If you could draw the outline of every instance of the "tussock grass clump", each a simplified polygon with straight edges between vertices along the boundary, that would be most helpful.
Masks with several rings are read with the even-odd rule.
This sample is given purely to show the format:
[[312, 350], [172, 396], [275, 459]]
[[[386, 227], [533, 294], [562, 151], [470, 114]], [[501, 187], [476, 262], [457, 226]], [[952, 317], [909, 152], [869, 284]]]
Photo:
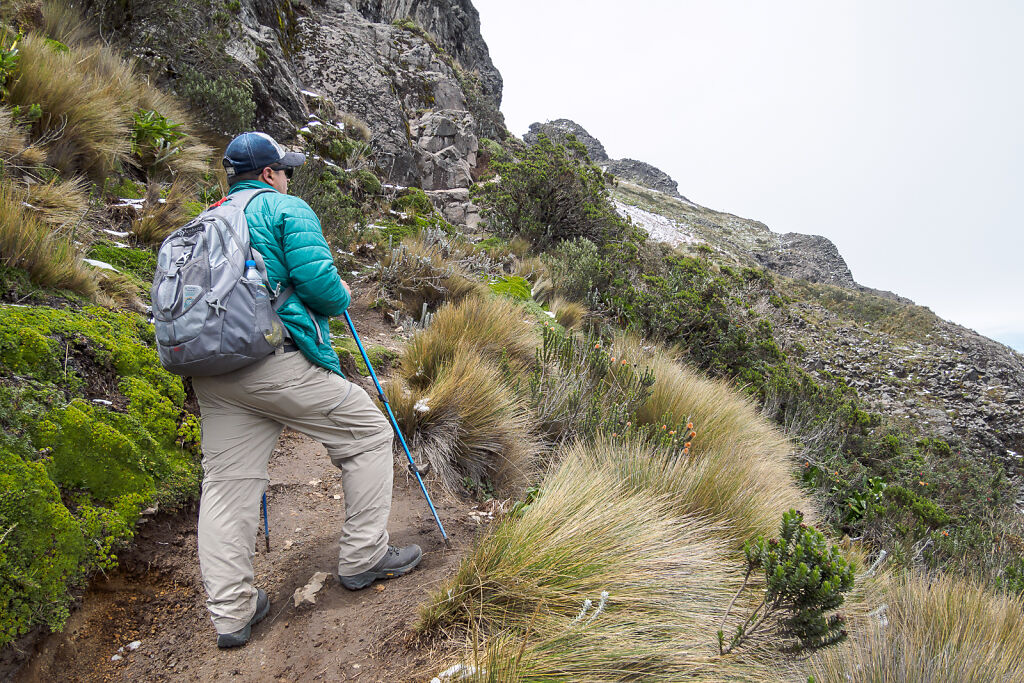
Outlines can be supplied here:
[[722, 380], [712, 380], [674, 359], [663, 349], [654, 344], [647, 344], [630, 335], [620, 334], [615, 338], [613, 347], [620, 358], [649, 367], [657, 378], [650, 398], [637, 414], [638, 421], [645, 424], [676, 424], [691, 422], [699, 426], [700, 438], [694, 442], [694, 453], [700, 453], [703, 448], [711, 448], [721, 440], [748, 451], [761, 453], [763, 459], [777, 461], [782, 468], [793, 448], [782, 433], [763, 418], [752, 402], [735, 390], [731, 384]]
[[1024, 667], [1024, 631], [1021, 626], [1024, 597], [995, 594], [976, 583], [948, 575], [933, 576], [910, 575], [894, 580], [884, 595], [885, 608], [852, 627], [853, 638], [842, 646], [818, 654], [810, 661], [809, 671], [820, 681], [914, 681], [942, 683], [982, 682], [1019, 680]]
[[[668, 497], [643, 490], [624, 491], [616, 473], [574, 448], [542, 483], [542, 496], [518, 517], [506, 518], [465, 560], [454, 577], [440, 589], [420, 612], [420, 631], [462, 633], [485, 642], [484, 652], [474, 659], [490, 671], [504, 671], [507, 676], [489, 680], [531, 680], [545, 676], [557, 680], [619, 681], [630, 680], [673, 680], [711, 670], [724, 674], [747, 668], [737, 659], [720, 659], [712, 647], [712, 634], [742, 578], [714, 524], [699, 516], [679, 515]], [[463, 661], [474, 657], [464, 652]]]
[[33, 281], [42, 286], [57, 289], [67, 289], [91, 297], [97, 293], [97, 281], [91, 269], [83, 263], [75, 245], [71, 239], [57, 232], [34, 210], [24, 206], [24, 195], [8, 183], [1, 183], [0, 188], [0, 263], [27, 271]]
[[475, 292], [482, 291], [483, 284], [471, 279], [458, 265], [446, 259], [443, 246], [419, 236], [414, 236], [406, 239], [383, 258], [378, 267], [378, 276], [384, 295], [390, 299], [397, 299], [408, 314], [417, 318], [422, 314], [424, 307], [433, 308], [446, 301], [456, 302]]
[[[135, 166], [144, 171], [196, 178], [208, 169], [207, 160], [213, 150], [190, 135], [192, 129], [190, 117], [172, 98], [159, 92], [138, 76], [131, 64], [104, 45], [73, 44], [66, 49], [57, 49], [41, 35], [30, 33], [17, 42], [18, 60], [9, 89], [8, 102], [25, 110], [37, 104], [40, 114], [32, 125], [32, 138], [45, 143], [46, 163], [66, 175], [85, 174], [97, 183], [120, 168]], [[133, 115], [144, 110], [156, 110], [179, 127], [180, 139], [164, 149], [159, 167], [141, 169], [144, 160], [133, 153], [132, 138], [137, 124]], [[8, 31], [3, 38], [10, 44], [14, 38]]]
[[485, 296], [471, 296], [456, 304], [447, 304], [438, 311], [428, 328], [413, 339], [402, 355], [401, 372], [413, 387], [424, 387], [435, 381], [441, 368], [455, 359], [461, 350], [473, 350], [489, 363], [506, 362], [511, 370], [519, 373], [533, 362], [539, 339], [532, 325], [524, 322], [523, 312], [512, 303], [499, 297]]
[[[510, 274], [519, 276], [524, 278], [536, 285], [539, 281], [550, 277], [549, 269], [540, 257], [532, 256], [528, 256], [518, 258]], [[543, 301], [534, 292], [534, 298], [539, 301]]]
[[588, 314], [588, 310], [586, 306], [578, 302], [566, 300], [560, 297], [553, 297], [549, 303], [549, 309], [554, 313], [556, 321], [566, 329], [575, 329], [580, 326]]
[[41, 36], [30, 34], [18, 42], [19, 56], [17, 76], [10, 88], [9, 101], [26, 109], [33, 104], [41, 105], [42, 115], [33, 128], [37, 137], [46, 135], [56, 139], [48, 147], [47, 163], [66, 174], [83, 172], [98, 180], [113, 172], [117, 164], [128, 160], [131, 116], [122, 104], [123, 92], [131, 86], [124, 69], [119, 73], [98, 73], [90, 69], [101, 61], [97, 53], [103, 48], [92, 48], [83, 52], [77, 49], [55, 51]]
[[161, 197], [161, 186], [155, 183], [148, 185], [141, 215], [132, 224], [132, 232], [140, 242], [147, 244], [159, 244], [172, 232], [188, 222], [190, 217], [187, 204], [191, 197], [191, 185], [184, 181], [178, 181], [171, 185], [165, 197]]
[[776, 532], [779, 518], [790, 508], [808, 510], [811, 501], [802, 496], [782, 467], [777, 470], [758, 453], [746, 451], [735, 442], [721, 440], [711, 448], [704, 448], [697, 455], [675, 456], [658, 445], [619, 438], [598, 441], [592, 446], [571, 448], [571, 456], [591, 462], [594, 467], [614, 471], [623, 491], [645, 491], [668, 498], [676, 514], [698, 514], [712, 521], [722, 536], [730, 539], [735, 557], [741, 557], [740, 544], [758, 534], [770, 535]]
[[46, 156], [41, 147], [30, 143], [25, 129], [14, 122], [10, 110], [5, 107], [0, 107], [0, 157], [3, 161], [5, 167], [22, 168], [36, 167], [45, 161]]
[[89, 199], [85, 179], [78, 178], [62, 182], [56, 179], [43, 183], [33, 183], [25, 186], [26, 197], [25, 201], [38, 211], [42, 219], [56, 227], [72, 226], [82, 221], [86, 215], [89, 207]]
[[386, 395], [410, 445], [430, 463], [444, 485], [451, 491], [459, 491], [463, 477], [468, 477], [478, 486], [488, 482], [504, 488], [525, 482], [534, 469], [533, 459], [539, 447], [533, 435], [533, 422], [524, 400], [509, 388], [494, 365], [486, 362], [477, 352], [462, 348], [427, 388], [408, 390], [395, 381], [387, 385]]

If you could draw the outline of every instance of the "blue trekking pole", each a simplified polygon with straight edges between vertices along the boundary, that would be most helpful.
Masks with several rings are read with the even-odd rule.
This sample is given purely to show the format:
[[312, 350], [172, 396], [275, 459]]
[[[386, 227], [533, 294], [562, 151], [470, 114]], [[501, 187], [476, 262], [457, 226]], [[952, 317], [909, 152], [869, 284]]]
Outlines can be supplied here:
[[440, 520], [434, 505], [426, 489], [419, 470], [415, 463], [396, 420], [358, 335], [348, 311], [344, 311], [344, 315], [350, 330], [377, 389], [379, 398], [384, 406], [393, 428], [401, 444], [409, 463], [409, 469], [415, 476], [424, 495], [443, 538], [446, 546], [451, 547], [450, 541]]
[[270, 550], [269, 533], [269, 525], [266, 493], [264, 491], [261, 504], [264, 523], [265, 540], [266, 550], [269, 554]]

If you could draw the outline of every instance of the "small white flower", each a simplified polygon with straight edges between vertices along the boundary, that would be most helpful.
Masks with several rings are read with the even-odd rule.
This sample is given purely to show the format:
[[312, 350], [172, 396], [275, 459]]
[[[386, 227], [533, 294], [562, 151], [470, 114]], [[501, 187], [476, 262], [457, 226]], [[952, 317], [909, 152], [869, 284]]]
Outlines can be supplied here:
[[425, 413], [429, 412], [430, 408], [426, 399], [420, 399], [414, 406], [414, 411], [418, 413]]

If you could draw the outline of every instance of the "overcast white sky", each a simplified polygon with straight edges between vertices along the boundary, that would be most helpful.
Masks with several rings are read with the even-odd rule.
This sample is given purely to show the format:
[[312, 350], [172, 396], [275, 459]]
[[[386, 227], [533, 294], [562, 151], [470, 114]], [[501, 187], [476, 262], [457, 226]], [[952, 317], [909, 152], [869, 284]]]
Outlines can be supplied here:
[[904, 295], [945, 317], [1024, 351], [1024, 219], [1024, 1], [949, 1], [675, 0], [474, 0], [491, 55], [505, 82], [502, 109], [510, 130], [521, 137], [531, 122], [570, 117], [603, 142], [611, 158], [633, 157], [654, 164], [674, 177], [682, 194], [704, 206], [763, 221], [774, 231], [819, 234], [834, 240], [859, 283]]

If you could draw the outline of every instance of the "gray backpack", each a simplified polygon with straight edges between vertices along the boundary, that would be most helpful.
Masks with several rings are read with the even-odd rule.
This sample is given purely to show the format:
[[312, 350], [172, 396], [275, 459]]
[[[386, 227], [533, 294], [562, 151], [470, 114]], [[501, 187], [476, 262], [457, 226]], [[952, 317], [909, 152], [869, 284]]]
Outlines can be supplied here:
[[[276, 311], [292, 292], [292, 287], [273, 293], [268, 291], [265, 265], [261, 255], [252, 249], [244, 209], [256, 195], [271, 190], [257, 189], [241, 191], [213, 205], [193, 220], [167, 237], [161, 245], [151, 293], [153, 314], [158, 352], [163, 367], [173, 373], [184, 376], [213, 376], [233, 371], [270, 355], [283, 343], [285, 330]], [[254, 259], [262, 280], [257, 282], [245, 278], [245, 262]]]

